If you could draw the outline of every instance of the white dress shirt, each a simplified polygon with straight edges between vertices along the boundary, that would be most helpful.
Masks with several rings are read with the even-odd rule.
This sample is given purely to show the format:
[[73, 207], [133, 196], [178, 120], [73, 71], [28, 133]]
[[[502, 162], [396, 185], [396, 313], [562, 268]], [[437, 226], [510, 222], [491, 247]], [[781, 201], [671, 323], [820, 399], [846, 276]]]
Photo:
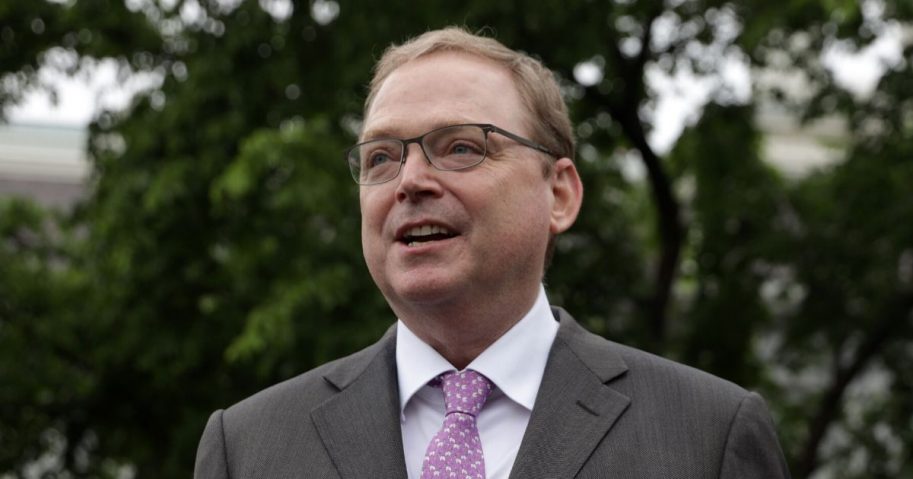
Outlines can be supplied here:
[[[515, 325], [466, 366], [488, 377], [494, 384], [493, 392], [479, 414], [477, 421], [484, 457], [487, 479], [507, 479], [510, 473], [529, 420], [544, 371], [550, 349], [558, 331], [558, 324], [551, 312], [544, 288], [540, 285], [538, 297], [530, 311]], [[420, 339], [400, 320], [397, 324], [396, 355], [401, 414], [400, 419], [407, 472], [410, 479], [419, 479], [427, 445], [442, 425], [446, 413], [442, 391], [427, 384], [440, 374], [457, 369], [431, 347]]]

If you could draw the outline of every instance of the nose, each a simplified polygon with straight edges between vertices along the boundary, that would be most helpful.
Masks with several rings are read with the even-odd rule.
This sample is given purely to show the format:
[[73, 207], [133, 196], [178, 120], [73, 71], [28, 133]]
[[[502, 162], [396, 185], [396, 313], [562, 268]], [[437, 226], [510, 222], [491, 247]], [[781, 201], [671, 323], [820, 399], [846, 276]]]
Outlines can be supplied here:
[[418, 201], [422, 199], [440, 196], [443, 191], [438, 176], [441, 172], [437, 170], [430, 164], [419, 144], [412, 144], [407, 147], [403, 164], [398, 179], [398, 183], [396, 191], [396, 200], [401, 201]]

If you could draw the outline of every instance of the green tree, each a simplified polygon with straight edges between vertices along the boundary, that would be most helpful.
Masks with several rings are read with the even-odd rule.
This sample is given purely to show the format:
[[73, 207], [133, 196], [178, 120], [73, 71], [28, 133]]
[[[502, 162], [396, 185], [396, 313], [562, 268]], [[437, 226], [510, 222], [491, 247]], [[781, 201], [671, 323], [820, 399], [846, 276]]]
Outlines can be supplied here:
[[[802, 1], [584, 2], [389, 3], [314, 1], [307, 5], [268, 1], [77, 2], [8, 2], [0, 7], [0, 107], [11, 103], [37, 81], [36, 69], [55, 58], [70, 59], [57, 66], [72, 73], [100, 58], [114, 58], [125, 72], [151, 72], [161, 76], [162, 86], [138, 96], [126, 112], [103, 112], [91, 126], [92, 194], [73, 213], [59, 218], [17, 200], [0, 205], [0, 407], [0, 471], [16, 477], [37, 464], [52, 476], [113, 477], [132, 471], [139, 477], [187, 477], [206, 415], [265, 386], [371, 343], [393, 320], [361, 261], [356, 191], [339, 153], [354, 140], [371, 65], [386, 45], [444, 25], [490, 26], [493, 35], [513, 47], [537, 54], [560, 75], [574, 117], [587, 199], [578, 224], [559, 239], [556, 259], [545, 280], [551, 297], [600, 334], [672, 356], [765, 392], [779, 422], [783, 442], [798, 478], [824, 469], [839, 477], [895, 477], [911, 473], [911, 330], [913, 255], [910, 216], [911, 61], [884, 76], [873, 98], [861, 101], [842, 90], [820, 63], [820, 49], [838, 39], [863, 47], [888, 22], [911, 22], [909, 2]], [[812, 95], [789, 103], [808, 118], [836, 112], [851, 120], [847, 159], [805, 180], [787, 180], [762, 163], [753, 103], [769, 91], [740, 101], [721, 85], [702, 115], [667, 156], [648, 142], [656, 93], [648, 83], [649, 72], [689, 70], [714, 79], [728, 57], [759, 67], [797, 71], [809, 78]], [[598, 69], [603, 78], [581, 85], [573, 73], [582, 63]], [[643, 180], [624, 175], [626, 157], [642, 162]]]

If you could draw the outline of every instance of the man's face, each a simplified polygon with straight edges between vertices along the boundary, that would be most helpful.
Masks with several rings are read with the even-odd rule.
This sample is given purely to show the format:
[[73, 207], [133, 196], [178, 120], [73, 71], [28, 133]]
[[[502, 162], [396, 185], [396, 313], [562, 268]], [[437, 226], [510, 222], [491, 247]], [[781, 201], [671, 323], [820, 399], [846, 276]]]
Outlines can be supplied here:
[[[550, 180], [543, 175], [544, 155], [493, 132], [488, 139], [488, 154], [484, 162], [470, 169], [457, 171], [437, 171], [427, 161], [418, 144], [410, 144], [401, 173], [390, 182], [360, 188], [363, 250], [371, 275], [398, 315], [455, 301], [484, 301], [487, 295], [525, 298], [535, 291], [543, 273], [543, 260], [550, 231], [558, 232], [549, 215], [554, 201]], [[385, 137], [412, 138], [438, 127], [466, 123], [490, 123], [528, 138], [527, 116], [509, 71], [485, 58], [449, 52], [432, 54], [399, 67], [383, 82], [366, 117], [363, 140]], [[403, 241], [408, 236], [430, 234], [427, 241]]]

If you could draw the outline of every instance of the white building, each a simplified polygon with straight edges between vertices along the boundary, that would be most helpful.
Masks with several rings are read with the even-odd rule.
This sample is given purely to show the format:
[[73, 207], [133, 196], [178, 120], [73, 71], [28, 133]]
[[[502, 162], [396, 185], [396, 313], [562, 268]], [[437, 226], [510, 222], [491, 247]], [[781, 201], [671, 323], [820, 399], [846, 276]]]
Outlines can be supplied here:
[[46, 206], [64, 208], [73, 204], [86, 191], [84, 186], [89, 174], [89, 167], [85, 153], [88, 132], [83, 127], [13, 124], [0, 125], [0, 197], [23, 196], [31, 198]]

